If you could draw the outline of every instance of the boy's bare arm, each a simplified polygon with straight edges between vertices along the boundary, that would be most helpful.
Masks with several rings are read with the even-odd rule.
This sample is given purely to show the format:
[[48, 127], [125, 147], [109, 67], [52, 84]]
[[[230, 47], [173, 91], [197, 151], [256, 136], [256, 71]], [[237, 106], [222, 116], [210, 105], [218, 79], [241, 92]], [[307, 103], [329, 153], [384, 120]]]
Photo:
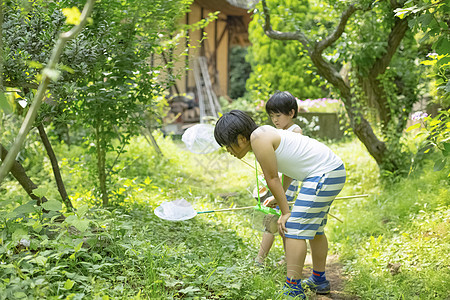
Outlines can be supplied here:
[[251, 143], [252, 149], [257, 159], [260, 164], [264, 174], [267, 183], [269, 188], [276, 200], [283, 215], [289, 213], [289, 208], [285, 194], [285, 191], [278, 176], [278, 172], [275, 153], [273, 143], [275, 137], [273, 133], [269, 132], [265, 132], [254, 136], [252, 134]]

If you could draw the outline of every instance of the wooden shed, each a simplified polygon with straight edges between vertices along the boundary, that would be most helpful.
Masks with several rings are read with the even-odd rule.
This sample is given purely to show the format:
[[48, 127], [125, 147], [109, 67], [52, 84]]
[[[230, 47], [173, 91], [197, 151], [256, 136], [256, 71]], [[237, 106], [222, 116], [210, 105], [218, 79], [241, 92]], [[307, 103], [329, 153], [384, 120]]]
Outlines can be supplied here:
[[[183, 22], [186, 24], [193, 24], [207, 17], [209, 13], [220, 11], [217, 19], [209, 24], [205, 29], [189, 32], [191, 44], [197, 48], [189, 48], [189, 54], [186, 60], [182, 62], [178, 62], [179, 67], [183, 67], [188, 66], [191, 70], [185, 72], [181, 79], [176, 82], [178, 88], [181, 93], [191, 91], [195, 89], [195, 78], [192, 70], [194, 61], [199, 56], [206, 56], [213, 86], [218, 96], [228, 96], [228, 56], [230, 47], [237, 45], [245, 46], [249, 45], [248, 34], [248, 25], [251, 19], [251, 14], [249, 11], [250, 5], [248, 1], [230, 0], [195, 0], [191, 6], [190, 11], [185, 16]], [[205, 32], [206, 38], [199, 46], [198, 42]]]
[[[229, 74], [229, 56], [230, 48], [236, 45], [245, 46], [249, 46], [248, 31], [248, 25], [251, 19], [251, 9], [257, 1], [255, 0], [194, 0], [189, 11], [180, 22], [187, 24], [194, 24], [203, 19], [207, 18], [210, 13], [219, 12], [217, 19], [211, 22], [203, 29], [188, 32], [189, 41], [186, 39], [180, 42], [180, 46], [170, 55], [175, 58], [186, 57], [183, 59], [173, 59], [173, 73], [181, 76], [176, 81], [170, 92], [173, 95], [187, 96], [194, 98], [195, 104], [199, 104], [200, 93], [198, 79], [196, 80], [195, 64], [199, 61], [199, 57], [203, 58], [208, 70], [211, 88], [217, 98], [222, 97], [228, 98]], [[199, 120], [195, 117], [177, 121], [182, 122], [198, 122]], [[174, 108], [174, 113], [182, 111], [187, 108], [184, 106]], [[165, 56], [163, 61], [157, 62], [166, 64], [170, 61], [170, 57]], [[189, 55], [183, 56], [183, 52], [187, 50]], [[203, 35], [207, 37], [202, 39]]]

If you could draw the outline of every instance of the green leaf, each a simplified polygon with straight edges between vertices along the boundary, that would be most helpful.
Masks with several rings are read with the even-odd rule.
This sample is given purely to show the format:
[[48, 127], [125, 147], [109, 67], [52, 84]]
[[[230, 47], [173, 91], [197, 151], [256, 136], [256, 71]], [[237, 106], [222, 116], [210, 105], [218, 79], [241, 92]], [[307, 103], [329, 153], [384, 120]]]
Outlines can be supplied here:
[[10, 114], [12, 112], [12, 108], [4, 93], [2, 92], [0, 92], [0, 109], [4, 111], [6, 114]]
[[431, 22], [433, 18], [432, 14], [426, 13], [418, 17], [418, 19], [422, 25], [423, 26], [428, 26], [430, 22]]
[[36, 61], [27, 61], [28, 66], [31, 68], [37, 69], [41, 69], [43, 66], [40, 62]]
[[445, 142], [444, 144], [443, 142], [444, 151], [448, 153], [449, 155], [450, 153], [450, 143]]
[[37, 203], [35, 202], [37, 201], [33, 200], [31, 201], [16, 208], [15, 208], [13, 212], [17, 215], [24, 214], [28, 214], [36, 211], [36, 209], [34, 205]]
[[442, 122], [442, 121], [436, 118], [434, 118], [430, 123], [430, 127], [434, 127], [435, 126]]
[[435, 160], [435, 164], [433, 168], [434, 171], [440, 171], [445, 167], [447, 160], [445, 157], [444, 159], [440, 159], [436, 161]]
[[409, 14], [410, 9], [406, 8], [400, 8], [402, 9], [397, 9], [393, 12], [395, 12], [395, 16], [401, 19], [403, 19], [408, 12]]
[[89, 208], [87, 204], [83, 204], [82, 206], [78, 208], [77, 213], [78, 216], [83, 217], [85, 215]]
[[181, 293], [188, 294], [195, 292], [200, 291], [200, 289], [196, 287], [190, 286], [187, 287], [178, 291]]
[[29, 239], [28, 232], [28, 231], [23, 228], [17, 228], [12, 235], [12, 240], [16, 242], [17, 242], [23, 238]]
[[417, 123], [407, 128], [406, 131], [408, 132], [415, 129], [419, 128], [421, 125], [420, 123]]
[[430, 65], [432, 66], [436, 64], [437, 60], [423, 60], [425, 61], [421, 61], [420, 64], [426, 65], [430, 66]]
[[43, 256], [38, 256], [36, 257], [30, 261], [35, 262], [37, 262], [35, 263], [42, 266], [46, 266], [45, 265], [47, 261], [47, 258]]
[[34, 194], [40, 198], [44, 197], [46, 194], [48, 190], [48, 189], [43, 187], [39, 187], [35, 189], [33, 189], [33, 194]]
[[27, 299], [27, 295], [23, 292], [14, 292], [14, 298], [17, 299]]
[[70, 74], [74, 74], [76, 72], [73, 69], [68, 66], [67, 66], [63, 64], [58, 64], [57, 68], [58, 67], [61, 70], [69, 72]]
[[445, 56], [438, 60], [437, 65], [438, 66], [440, 66], [450, 63], [450, 56]]
[[83, 242], [81, 242], [74, 248], [75, 252], [78, 252], [81, 248], [83, 244]]
[[80, 219], [79, 217], [74, 215], [70, 215], [70, 216], [66, 218], [65, 222], [72, 226], [73, 226], [79, 230], [79, 231], [84, 232], [88, 227], [90, 222], [89, 221], [89, 220], [84, 219]]
[[430, 151], [430, 148], [431, 150], [434, 146], [430, 144], [424, 146], [420, 148], [419, 147], [418, 153], [426, 153]]
[[54, 200], [49, 200], [49, 201], [42, 203], [41, 207], [42, 206], [45, 209], [51, 211], [58, 211], [62, 210], [62, 206], [61, 202]]
[[421, 44], [427, 41], [430, 37], [429, 31], [428, 33], [427, 31], [419, 41], [420, 45]]
[[444, 34], [442, 35], [441, 35], [434, 45], [435, 49], [436, 52], [440, 54], [444, 54], [449, 52], [450, 46], [450, 41]]
[[69, 290], [74, 286], [75, 282], [70, 279], [67, 279], [67, 280], [64, 285], [64, 289]]

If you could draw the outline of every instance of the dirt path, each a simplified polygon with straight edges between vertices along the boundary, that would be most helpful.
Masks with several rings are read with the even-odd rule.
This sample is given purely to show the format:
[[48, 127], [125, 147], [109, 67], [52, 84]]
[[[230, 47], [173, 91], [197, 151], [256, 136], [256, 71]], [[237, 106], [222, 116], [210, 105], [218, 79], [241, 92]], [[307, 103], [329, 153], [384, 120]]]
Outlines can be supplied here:
[[[342, 265], [339, 263], [337, 255], [329, 255], [327, 259], [327, 263], [326, 276], [330, 282], [331, 286], [331, 290], [330, 294], [324, 295], [318, 295], [311, 293], [307, 293], [308, 299], [326, 300], [331, 299], [347, 300], [354, 299], [360, 299], [353, 295], [346, 294], [343, 290], [343, 284]], [[312, 272], [312, 265], [311, 256], [308, 254], [306, 258], [304, 271], [303, 273], [303, 277], [306, 278], [310, 276]]]

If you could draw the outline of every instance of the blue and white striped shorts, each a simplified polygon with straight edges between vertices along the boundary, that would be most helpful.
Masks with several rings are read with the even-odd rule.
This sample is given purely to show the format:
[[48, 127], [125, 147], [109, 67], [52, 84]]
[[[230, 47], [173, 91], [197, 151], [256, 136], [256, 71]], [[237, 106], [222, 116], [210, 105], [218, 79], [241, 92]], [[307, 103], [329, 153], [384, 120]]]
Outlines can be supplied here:
[[286, 238], [303, 239], [314, 239], [315, 235], [319, 235], [324, 234], [324, 228], [327, 222], [327, 217], [330, 206], [335, 198], [341, 191], [346, 180], [346, 172], [343, 164], [331, 172], [326, 173], [321, 176], [316, 176], [305, 178], [291, 212], [291, 216], [286, 223], [287, 232], [285, 234]]
[[[264, 217], [263, 221], [264, 231], [275, 235], [278, 231], [278, 227], [277, 223], [279, 216], [280, 215], [278, 215], [269, 214]], [[294, 198], [297, 193], [299, 184], [299, 180], [292, 180], [292, 181], [286, 192], [286, 197], [288, 202], [292, 202]], [[276, 206], [275, 210], [279, 211], [279, 206]], [[289, 209], [291, 209], [291, 206], [289, 206]]]

